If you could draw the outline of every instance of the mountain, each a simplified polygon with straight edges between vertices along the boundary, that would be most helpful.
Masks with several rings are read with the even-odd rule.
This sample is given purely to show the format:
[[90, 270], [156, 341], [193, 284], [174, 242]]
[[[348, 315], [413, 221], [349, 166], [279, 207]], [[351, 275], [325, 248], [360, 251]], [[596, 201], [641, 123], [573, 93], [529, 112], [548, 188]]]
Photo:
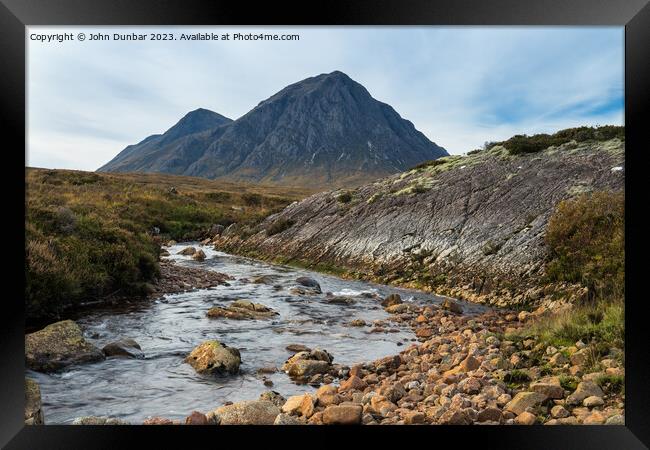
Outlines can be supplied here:
[[244, 116], [232, 122], [220, 116], [223, 120], [210, 127], [211, 119], [201, 123], [206, 126], [190, 133], [193, 127], [183, 128], [182, 133], [167, 137], [182, 121], [163, 135], [149, 138], [137, 145], [128, 147], [113, 160], [98, 170], [103, 171], [165, 172], [213, 179], [225, 178], [243, 181], [293, 185], [328, 186], [334, 187], [356, 184], [401, 171], [424, 161], [447, 155], [445, 150], [429, 140], [390, 106], [374, 99], [365, 88], [342, 72], [336, 71], [309, 78], [289, 86], [259, 104]]
[[[570, 298], [578, 292], [557, 296], [556, 286], [546, 286], [545, 265], [550, 254], [545, 239], [547, 225], [559, 202], [588, 192], [601, 191], [622, 193], [624, 188], [625, 142], [618, 138], [577, 142], [573, 140], [532, 153], [515, 154], [513, 150], [500, 145], [465, 156], [457, 155], [441, 158], [430, 163], [353, 189], [322, 192], [290, 205], [258, 225], [232, 224], [216, 242], [216, 249], [281, 263], [291, 263], [378, 282], [433, 290], [438, 293], [503, 306], [518, 306], [539, 301], [545, 296], [549, 298]], [[616, 196], [605, 204], [615, 205]], [[590, 222], [598, 223], [597, 216], [591, 216]]]
[[97, 170], [101, 172], [153, 172], [177, 174], [182, 174], [186, 167], [201, 155], [196, 151], [201, 149], [196, 143], [202, 142], [203, 134], [210, 134], [208, 130], [214, 130], [233, 121], [221, 115], [203, 108], [199, 108], [188, 113], [172, 127], [163, 134], [149, 136], [137, 144], [128, 146], [111, 161]]

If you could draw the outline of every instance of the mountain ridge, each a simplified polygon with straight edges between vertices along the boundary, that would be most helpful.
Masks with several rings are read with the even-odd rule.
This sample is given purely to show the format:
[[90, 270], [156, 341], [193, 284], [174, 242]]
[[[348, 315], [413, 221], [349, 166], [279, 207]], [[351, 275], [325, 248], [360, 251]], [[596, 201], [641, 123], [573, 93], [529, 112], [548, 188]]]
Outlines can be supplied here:
[[336, 71], [305, 79], [287, 86], [260, 103], [238, 119], [233, 121], [215, 113], [221, 120], [208, 121], [208, 125], [199, 130], [175, 130], [183, 120], [162, 135], [150, 137], [139, 143], [127, 148], [97, 171], [120, 172], [132, 171], [170, 173], [214, 179], [223, 178], [260, 183], [335, 186], [350, 185], [398, 172], [418, 163], [447, 155], [446, 150], [432, 142], [409, 121], [403, 118], [389, 105], [373, 98], [367, 89], [342, 72]]

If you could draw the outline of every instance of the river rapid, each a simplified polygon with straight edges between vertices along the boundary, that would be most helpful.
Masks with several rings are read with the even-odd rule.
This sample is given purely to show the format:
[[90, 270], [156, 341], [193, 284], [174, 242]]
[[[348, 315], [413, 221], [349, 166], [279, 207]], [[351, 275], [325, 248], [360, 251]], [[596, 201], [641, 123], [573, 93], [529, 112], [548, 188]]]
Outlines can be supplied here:
[[[127, 337], [137, 340], [145, 354], [145, 359], [108, 358], [98, 363], [71, 366], [59, 372], [47, 374], [28, 371], [27, 375], [40, 383], [45, 424], [66, 424], [81, 416], [110, 416], [138, 424], [151, 415], [181, 420], [194, 410], [209, 412], [225, 403], [256, 399], [264, 391], [275, 390], [285, 397], [317, 389], [313, 386], [296, 384], [284, 372], [263, 375], [274, 383], [267, 388], [257, 370], [261, 368], [280, 367], [292, 353], [285, 348], [289, 343], [324, 349], [333, 355], [335, 363], [351, 365], [395, 354], [416, 339], [410, 327], [388, 321], [384, 327], [393, 332], [370, 332], [371, 327], [352, 327], [347, 324], [354, 319], [362, 319], [369, 324], [389, 317], [373, 294], [383, 297], [391, 293], [399, 293], [404, 301], [420, 304], [440, 303], [443, 298], [417, 291], [340, 278], [291, 267], [275, 265], [223, 253], [197, 243], [182, 243], [169, 248], [170, 258], [180, 264], [225, 273], [235, 278], [226, 285], [165, 296], [155, 301], [134, 301], [126, 305], [97, 307], [81, 312], [74, 318], [84, 331], [87, 340], [100, 348], [110, 342]], [[242, 362], [239, 374], [219, 377], [201, 376], [182, 360], [195, 346], [211, 338], [240, 349]], [[248, 320], [210, 319], [205, 314], [211, 306], [226, 306], [239, 298], [266, 305], [280, 314], [269, 320]], [[307, 276], [319, 281], [323, 295], [295, 295], [289, 292], [299, 276]], [[202, 248], [208, 257], [200, 263], [177, 253], [188, 245]], [[326, 292], [353, 297], [356, 302], [351, 305], [326, 303]], [[463, 302], [464, 313], [471, 314], [482, 312], [485, 307]], [[252, 278], [268, 276], [268, 284], [251, 283]]]

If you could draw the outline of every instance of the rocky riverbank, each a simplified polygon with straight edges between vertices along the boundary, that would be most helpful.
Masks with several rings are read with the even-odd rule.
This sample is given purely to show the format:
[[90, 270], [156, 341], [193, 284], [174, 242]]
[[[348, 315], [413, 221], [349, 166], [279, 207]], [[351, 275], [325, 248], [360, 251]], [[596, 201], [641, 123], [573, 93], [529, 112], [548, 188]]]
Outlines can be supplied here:
[[149, 298], [157, 298], [167, 294], [171, 294], [199, 289], [204, 289], [227, 283], [234, 278], [226, 274], [193, 267], [182, 266], [170, 260], [160, 260], [160, 277], [156, 284], [150, 286], [149, 293]]
[[[624, 424], [623, 355], [618, 348], [605, 348], [598, 342], [576, 342], [573, 346], [557, 347], [545, 345], [535, 338], [520, 339], [520, 332], [549, 313], [543, 307], [532, 313], [494, 310], [475, 316], [463, 315], [461, 306], [449, 300], [441, 305], [416, 306], [404, 303], [392, 296], [389, 301], [383, 300], [391, 322], [411, 325], [418, 339], [418, 343], [409, 346], [396, 355], [347, 367], [337, 366], [338, 382], [324, 377], [317, 391], [284, 398], [281, 393], [269, 391], [257, 399], [232, 404], [228, 403], [206, 412], [191, 411], [183, 422], [155, 416], [145, 420], [145, 424], [387, 424], [414, 424], [495, 425]], [[298, 348], [282, 369], [289, 376], [301, 370], [308, 376], [331, 369], [331, 356], [325, 350]], [[125, 423], [121, 420], [102, 417], [86, 417], [75, 420], [77, 424]], [[38, 423], [38, 408], [32, 400], [25, 417], [32, 423]], [[239, 356], [235, 349], [230, 354]]]
[[213, 241], [218, 249], [274, 262], [296, 264], [349, 277], [420, 289], [491, 305], [521, 309], [558, 303], [575, 303], [585, 299], [588, 292], [579, 284], [547, 279], [546, 266], [550, 251], [544, 240], [549, 220], [560, 201], [595, 191], [622, 192], [624, 185], [625, 143], [616, 138], [605, 141], [570, 142], [552, 146], [535, 153], [513, 154], [501, 145], [465, 156], [456, 155], [439, 159], [406, 172], [367, 184], [354, 190], [323, 192], [294, 203], [255, 226], [234, 223]]

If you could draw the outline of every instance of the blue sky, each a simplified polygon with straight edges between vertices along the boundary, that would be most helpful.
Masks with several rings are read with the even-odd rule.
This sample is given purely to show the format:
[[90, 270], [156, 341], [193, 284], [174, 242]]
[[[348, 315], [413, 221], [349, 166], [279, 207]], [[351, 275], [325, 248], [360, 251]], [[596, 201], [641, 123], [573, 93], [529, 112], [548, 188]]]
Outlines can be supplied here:
[[[27, 166], [95, 170], [127, 146], [153, 134], [164, 132], [189, 111], [203, 106], [235, 120], [285, 86], [308, 77], [339, 70], [365, 86], [374, 98], [392, 105], [402, 117], [409, 120], [430, 139], [456, 155], [479, 147], [486, 141], [505, 139], [515, 134], [549, 132], [578, 125], [624, 124], [624, 28], [618, 27], [170, 27], [29, 27], [27, 32], [28, 52], [28, 133]], [[174, 32], [254, 33], [261, 32], [300, 34], [300, 41], [98, 41], [42, 43], [28, 39], [31, 33], [131, 33]]]

